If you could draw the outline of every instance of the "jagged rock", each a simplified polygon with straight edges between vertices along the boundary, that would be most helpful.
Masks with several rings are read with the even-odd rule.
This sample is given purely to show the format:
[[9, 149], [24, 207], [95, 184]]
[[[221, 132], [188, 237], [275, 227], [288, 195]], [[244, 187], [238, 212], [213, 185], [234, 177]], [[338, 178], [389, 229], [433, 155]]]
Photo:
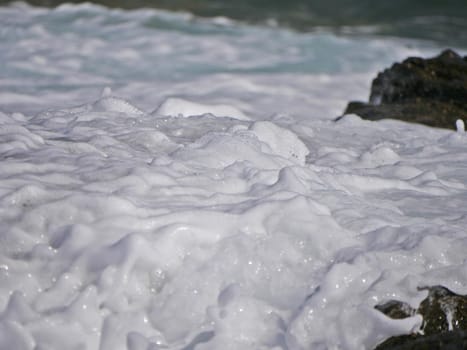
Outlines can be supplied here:
[[353, 101], [348, 104], [344, 114], [356, 114], [366, 120], [377, 120], [389, 118], [424, 124], [429, 126], [454, 129], [457, 118], [467, 120], [467, 57], [462, 57], [451, 50], [445, 50], [439, 56], [429, 59], [414, 57], [409, 58], [400, 63], [396, 63], [390, 68], [383, 71], [373, 80], [369, 103]]
[[392, 300], [380, 305], [376, 305], [375, 308], [383, 313], [389, 317], [395, 319], [401, 319], [413, 316], [417, 312], [407, 303], [394, 300]]
[[419, 307], [416, 310], [406, 303], [400, 301], [392, 300], [386, 303], [380, 305], [376, 305], [375, 308], [390, 317], [395, 319], [399, 319], [408, 317], [418, 314], [422, 315], [423, 321], [420, 333], [400, 336], [390, 338], [378, 346], [375, 350], [433, 350], [440, 349], [463, 350], [467, 349], [467, 296], [459, 295], [442, 286], [427, 287], [421, 288], [419, 290], [428, 290], [428, 296], [421, 302]]

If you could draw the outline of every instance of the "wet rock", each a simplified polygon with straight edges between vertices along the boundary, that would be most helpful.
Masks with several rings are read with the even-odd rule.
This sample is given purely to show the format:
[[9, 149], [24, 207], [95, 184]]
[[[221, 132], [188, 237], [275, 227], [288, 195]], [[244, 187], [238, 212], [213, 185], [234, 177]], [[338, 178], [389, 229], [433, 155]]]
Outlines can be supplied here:
[[462, 57], [452, 50], [445, 50], [439, 56], [429, 59], [411, 57], [400, 63], [396, 63], [390, 68], [383, 71], [373, 80], [369, 102], [349, 102], [344, 114], [356, 114], [366, 120], [378, 120], [388, 118], [424, 124], [429, 126], [454, 129], [457, 118], [467, 120], [467, 57]]
[[441, 286], [434, 286], [436, 287], [423, 288], [429, 291], [428, 297], [422, 301], [417, 311], [418, 313], [422, 315], [424, 320], [422, 326], [422, 331], [427, 335], [439, 333], [459, 329], [467, 331], [467, 296], [458, 295], [446, 288]]
[[452, 331], [440, 334], [436, 334], [429, 336], [417, 334], [395, 337], [390, 338], [378, 346], [375, 350], [467, 350], [467, 331]]
[[428, 290], [428, 296], [422, 301], [417, 309], [412, 308], [411, 306], [404, 302], [393, 300], [374, 307], [393, 319], [399, 319], [408, 317], [418, 314], [422, 315], [423, 321], [421, 329], [418, 334], [414, 334], [394, 337], [390, 338], [378, 346], [375, 350], [422, 350], [427, 349], [431, 350], [438, 349], [464, 350], [467, 349], [467, 296], [459, 295], [442, 286], [427, 287], [421, 288], [419, 290]]
[[401, 319], [410, 317], [416, 315], [416, 310], [412, 308], [409, 304], [394, 300], [390, 301], [380, 305], [376, 305], [375, 308], [383, 313], [389, 317], [395, 319]]

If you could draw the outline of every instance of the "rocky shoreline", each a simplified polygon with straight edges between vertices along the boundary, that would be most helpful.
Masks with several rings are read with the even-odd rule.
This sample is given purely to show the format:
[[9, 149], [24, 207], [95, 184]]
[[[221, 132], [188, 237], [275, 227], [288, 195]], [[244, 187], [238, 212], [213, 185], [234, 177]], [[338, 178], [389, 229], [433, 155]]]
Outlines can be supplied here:
[[455, 129], [457, 120], [467, 121], [467, 56], [463, 57], [448, 48], [436, 57], [428, 59], [416, 57], [411, 57], [379, 73], [372, 83], [369, 102], [352, 101], [347, 106], [343, 114], [355, 114], [366, 120], [396, 119], [414, 123], [418, 123], [433, 127]]

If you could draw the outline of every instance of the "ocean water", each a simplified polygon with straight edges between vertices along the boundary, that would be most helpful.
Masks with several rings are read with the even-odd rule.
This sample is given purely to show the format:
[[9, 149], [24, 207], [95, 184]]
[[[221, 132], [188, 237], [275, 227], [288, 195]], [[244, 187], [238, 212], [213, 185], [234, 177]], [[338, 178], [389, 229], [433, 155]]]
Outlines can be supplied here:
[[387, 66], [408, 56], [434, 56], [448, 43], [462, 55], [467, 48], [452, 33], [464, 26], [461, 2], [440, 8], [429, 2], [420, 15], [391, 19], [392, 23], [413, 19], [442, 29], [420, 34], [421, 26], [385, 31], [383, 21], [373, 14], [361, 23], [348, 14], [343, 20], [321, 18], [314, 23], [289, 25], [294, 16], [274, 17], [274, 2], [263, 13], [249, 11], [247, 1], [230, 10], [227, 3], [187, 2], [161, 4], [158, 8], [121, 9], [88, 3], [47, 8], [15, 3], [0, 7], [0, 306], [0, 349], [156, 350], [259, 349], [284, 350], [325, 349], [371, 349], [388, 337], [417, 331], [422, 323], [419, 316], [394, 321], [376, 311], [373, 306], [394, 298], [416, 306], [427, 296], [419, 287], [441, 284], [460, 294], [467, 294], [467, 215], [467, 136], [459, 123], [459, 132], [394, 121], [367, 122], [352, 114], [334, 123], [350, 100], [367, 100], [372, 77]]
[[[308, 31], [323, 27], [336, 32], [359, 33], [363, 30], [384, 35], [391, 35], [416, 38], [434, 39], [446, 45], [464, 45], [467, 40], [467, 3], [463, 0], [414, 0], [408, 1], [402, 0], [382, 1], [360, 0], [329, 0], [325, 1], [291, 0], [286, 1], [278, 0], [238, 0], [234, 2], [227, 0], [96, 0], [92, 2], [113, 8], [136, 9], [143, 8], [154, 8], [188, 12], [202, 17], [226, 17], [247, 23], [254, 23], [285, 26], [303, 31]], [[46, 6], [56, 6], [67, 2], [62, 0], [28, 0], [31, 4]], [[0, 0], [0, 4], [12, 3], [12, 0]], [[82, 3], [82, 1], [69, 1], [73, 3]]]

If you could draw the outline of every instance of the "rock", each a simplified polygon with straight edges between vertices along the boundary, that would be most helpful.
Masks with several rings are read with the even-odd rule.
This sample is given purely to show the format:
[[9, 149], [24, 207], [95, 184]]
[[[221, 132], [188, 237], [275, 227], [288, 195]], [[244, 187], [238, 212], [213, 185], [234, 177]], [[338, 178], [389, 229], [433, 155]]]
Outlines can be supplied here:
[[459, 329], [467, 331], [467, 296], [458, 295], [446, 288], [441, 286], [434, 286], [436, 287], [423, 288], [429, 291], [428, 297], [422, 301], [417, 311], [418, 313], [422, 315], [424, 320], [422, 326], [424, 334], [429, 335]]
[[467, 331], [453, 331], [429, 336], [416, 334], [390, 338], [378, 346], [375, 350], [463, 350], [467, 349]]
[[439, 56], [429, 59], [412, 57], [405, 60], [401, 63], [396, 63], [390, 68], [383, 71], [373, 80], [370, 94], [369, 103], [351, 101], [343, 114], [356, 114], [367, 120], [378, 120], [387, 118], [403, 120], [409, 122], [419, 123], [435, 127], [455, 129], [457, 119], [467, 120], [467, 57], [462, 57], [451, 50], [445, 50]]
[[388, 339], [378, 346], [375, 350], [422, 350], [426, 349], [433, 350], [440, 349], [463, 350], [467, 349], [467, 296], [459, 295], [442, 286], [427, 287], [421, 288], [419, 290], [428, 290], [428, 296], [420, 304], [416, 310], [406, 303], [400, 301], [392, 300], [386, 303], [380, 305], [376, 305], [375, 308], [390, 317], [395, 319], [399, 319], [413, 316], [415, 314], [420, 314], [423, 318], [423, 323], [419, 334], [415, 334], [392, 337]]
[[395, 319], [401, 319], [410, 317], [416, 314], [416, 310], [412, 308], [409, 304], [394, 300], [393, 300], [381, 305], [376, 305], [375, 308], [383, 313], [389, 317]]

